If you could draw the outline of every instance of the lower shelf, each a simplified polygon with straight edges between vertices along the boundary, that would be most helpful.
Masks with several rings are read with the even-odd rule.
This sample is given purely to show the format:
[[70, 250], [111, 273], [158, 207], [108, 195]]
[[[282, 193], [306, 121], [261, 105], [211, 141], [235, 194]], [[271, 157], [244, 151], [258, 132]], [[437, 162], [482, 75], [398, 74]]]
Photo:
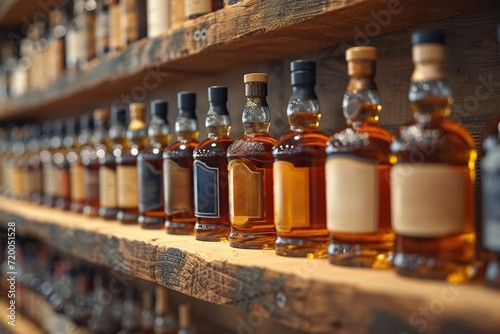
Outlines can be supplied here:
[[144, 230], [137, 226], [125, 226], [116, 221], [89, 218], [81, 215], [9, 200], [0, 199], [0, 226], [6, 228], [9, 221], [15, 222], [16, 234], [38, 238], [60, 250], [115, 270], [158, 283], [176, 291], [216, 304], [229, 305], [251, 313], [247, 323], [254, 327], [252, 314], [263, 315], [291, 327], [314, 333], [455, 333], [500, 333], [500, 292], [477, 284], [453, 286], [443, 282], [416, 280], [397, 276], [392, 270], [380, 271], [332, 266], [326, 259], [316, 260], [279, 257], [273, 251], [232, 249], [227, 243], [210, 243], [197, 241], [191, 236], [169, 236], [162, 230]]
[[0, 333], [25, 334], [42, 334], [45, 332], [43, 330], [28, 318], [16, 311], [15, 318], [15, 322], [12, 323], [16, 325], [9, 324], [12, 320], [7, 315], [9, 314], [7, 310], [9, 306], [9, 301], [2, 298], [0, 301], [0, 310], [3, 310], [0, 314]]

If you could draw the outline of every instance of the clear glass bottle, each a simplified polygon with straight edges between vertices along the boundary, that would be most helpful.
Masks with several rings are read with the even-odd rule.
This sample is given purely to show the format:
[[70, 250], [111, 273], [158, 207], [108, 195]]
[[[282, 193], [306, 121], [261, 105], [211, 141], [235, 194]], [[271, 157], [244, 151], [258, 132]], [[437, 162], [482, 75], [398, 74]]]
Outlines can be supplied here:
[[139, 206], [140, 215], [138, 221], [142, 228], [160, 229], [164, 227], [166, 216], [164, 206], [163, 171], [163, 162], [162, 155], [170, 140], [170, 135], [167, 118], [168, 108], [168, 102], [161, 100], [155, 100], [151, 102], [151, 119], [148, 129], [149, 143], [147, 147], [141, 150], [137, 158], [138, 178]]
[[197, 332], [196, 327], [194, 326], [192, 306], [189, 304], [184, 303], [186, 304], [181, 304], [179, 307], [179, 329], [178, 334], [196, 334]]
[[193, 165], [193, 153], [198, 143], [197, 139], [199, 134], [196, 114], [195, 113], [195, 94], [188, 98], [183, 95], [191, 96], [191, 93], [185, 92], [178, 93], [178, 105], [179, 113], [175, 125], [175, 130], [177, 138], [176, 142], [172, 143], [164, 152], [163, 159], [163, 175], [165, 199], [165, 212], [167, 216], [165, 227], [168, 234], [177, 234], [190, 235], [194, 234], [194, 228], [196, 220], [194, 213]]
[[54, 147], [55, 151], [53, 154], [52, 158], [56, 173], [56, 194], [55, 207], [59, 209], [66, 210], [70, 209], [70, 182], [69, 165], [65, 158], [67, 153], [66, 140], [65, 140], [68, 135], [66, 128], [66, 123], [62, 121], [56, 121], [54, 125], [54, 133], [59, 137], [59, 141], [57, 147]]
[[328, 243], [328, 233], [326, 229], [325, 184], [325, 167], [326, 154], [325, 150], [328, 137], [317, 129], [321, 115], [317, 98], [314, 88], [316, 81], [316, 62], [305, 60], [299, 60], [291, 63], [292, 94], [288, 102], [287, 113], [290, 130], [277, 141], [273, 154], [275, 159], [273, 167], [274, 178], [275, 218], [277, 233], [275, 248], [278, 255], [298, 257], [316, 258], [325, 257]]
[[[245, 91], [246, 101], [242, 116], [242, 121], [245, 135], [232, 143], [227, 152], [228, 162], [230, 227], [229, 242], [231, 247], [254, 249], [273, 249], [276, 237], [276, 231], [274, 223], [273, 190], [273, 156], [272, 151], [277, 141], [268, 134], [271, 117], [269, 107], [266, 100], [268, 75], [263, 73], [253, 73], [244, 76]], [[224, 97], [213, 93], [214, 108], [221, 107], [215, 104], [223, 102], [224, 110], [227, 97], [227, 89]]]
[[105, 149], [104, 147], [98, 152], [99, 166], [99, 200], [100, 204], [99, 215], [106, 219], [116, 219], [117, 211], [117, 198], [116, 175], [116, 157], [120, 155], [123, 150], [128, 144], [128, 140], [126, 135], [127, 129], [127, 110], [123, 107], [116, 107], [111, 109], [111, 125], [109, 130]]
[[141, 149], [145, 147], [147, 143], [147, 126], [144, 120], [146, 107], [144, 103], [132, 103], [130, 106], [130, 121], [127, 132], [128, 146], [121, 150], [116, 157], [116, 163], [117, 205], [118, 209], [117, 218], [124, 224], [137, 224], [139, 214], [138, 207], [138, 184], [137, 157]]
[[178, 326], [176, 317], [174, 313], [170, 304], [169, 290], [163, 286], [157, 285], [156, 290], [155, 317], [154, 330], [154, 334], [176, 334], [178, 331]]
[[327, 224], [330, 235], [330, 244], [328, 249], [329, 261], [334, 264], [358, 267], [387, 268], [392, 266], [394, 242], [395, 237], [391, 227], [390, 212], [390, 168], [395, 159], [390, 149], [392, 135], [378, 124], [379, 115], [381, 108], [379, 95], [374, 80], [376, 61], [376, 51], [374, 47], [363, 46], [350, 48], [346, 52], [346, 57], [350, 79], [343, 101], [343, 109], [347, 124], [345, 128], [337, 132], [331, 137], [326, 151], [328, 155], [325, 168], [326, 179]]
[[[195, 235], [197, 240], [208, 241], [226, 241], [229, 233], [229, 199], [228, 197], [227, 150], [233, 141], [229, 136], [230, 128], [230, 117], [227, 115], [223, 117], [214, 117], [208, 113], [205, 124], [208, 134], [208, 138], [199, 144], [196, 148], [193, 154], [194, 159], [193, 168], [194, 192], [194, 201], [196, 221], [195, 228]], [[194, 103], [194, 92], [193, 94], [193, 105]]]
[[396, 271], [402, 275], [430, 279], [445, 279], [451, 282], [465, 282], [476, 274], [475, 259], [474, 190], [476, 150], [473, 139], [467, 129], [450, 118], [450, 108], [453, 102], [451, 90], [445, 71], [445, 34], [439, 31], [417, 31], [412, 34], [414, 71], [411, 78], [409, 98], [413, 116], [413, 122], [400, 128], [391, 148], [397, 159], [397, 164], [391, 168], [391, 194], [392, 226], [396, 234], [394, 267]]

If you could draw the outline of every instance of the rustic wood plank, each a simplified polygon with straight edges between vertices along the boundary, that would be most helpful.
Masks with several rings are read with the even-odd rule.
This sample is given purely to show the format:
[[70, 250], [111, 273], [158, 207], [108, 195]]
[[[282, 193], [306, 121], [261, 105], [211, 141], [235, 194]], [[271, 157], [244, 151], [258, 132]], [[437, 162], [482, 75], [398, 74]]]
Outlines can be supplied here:
[[[429, 282], [399, 277], [392, 271], [379, 271], [338, 267], [330, 265], [327, 260], [312, 260], [287, 258], [276, 256], [273, 251], [240, 250], [231, 248], [225, 243], [211, 243], [199, 242], [188, 236], [169, 236], [163, 231], [142, 230], [139, 226], [124, 226], [115, 221], [93, 220], [80, 215], [3, 199], [0, 203], [0, 220], [3, 227], [9, 221], [16, 221], [16, 232], [20, 235], [28, 235], [42, 240], [62, 251], [125, 273], [158, 283], [185, 294], [213, 303], [232, 306], [258, 316], [274, 319], [291, 327], [313, 333], [378, 333], [389, 324], [409, 333], [417, 332], [425, 325], [429, 334], [445, 333], [455, 324], [460, 324], [460, 333], [498, 333], [500, 326], [498, 307], [500, 303], [500, 293], [477, 284], [453, 287], [441, 282]], [[418, 312], [431, 312], [428, 320]]]
[[0, 310], [2, 310], [2, 316], [0, 316], [0, 333], [23, 334], [43, 334], [44, 332], [41, 328], [34, 323], [32, 321], [17, 310], [16, 317], [15, 326], [12, 326], [7, 323], [10, 321], [6, 316], [6, 310], [9, 305], [6, 299], [0, 298]]

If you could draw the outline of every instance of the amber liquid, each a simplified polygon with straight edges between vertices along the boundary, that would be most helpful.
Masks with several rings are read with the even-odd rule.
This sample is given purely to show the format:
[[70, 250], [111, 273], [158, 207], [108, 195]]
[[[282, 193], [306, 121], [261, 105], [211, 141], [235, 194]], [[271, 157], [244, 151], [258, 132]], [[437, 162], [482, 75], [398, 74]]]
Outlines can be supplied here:
[[[71, 203], [70, 204], [70, 210], [73, 212], [81, 213], [83, 210], [84, 204], [84, 200], [78, 200], [72, 197], [70, 199]], [[76, 159], [73, 161], [69, 162], [70, 168], [70, 177], [71, 179], [72, 168], [75, 168], [75, 166], [84, 167], [79, 153], [77, 150], [72, 150], [75, 154]], [[70, 187], [74, 187], [76, 185], [70, 185]], [[67, 156], [68, 158], [69, 154], [68, 152]]]
[[[334, 149], [334, 153], [330, 153], [328, 157], [333, 157], [339, 154], [367, 159], [371, 161], [377, 162], [379, 175], [378, 181], [378, 229], [376, 233], [351, 233], [330, 231], [330, 244], [328, 250], [329, 259], [331, 263], [339, 265], [359, 267], [388, 268], [392, 266], [394, 242], [395, 236], [392, 230], [390, 213], [390, 167], [394, 159], [390, 147], [393, 138], [388, 131], [380, 127], [376, 121], [376, 115], [379, 109], [372, 104], [364, 104], [358, 117], [365, 120], [357, 121], [333, 135], [330, 141], [329, 149]], [[340, 142], [339, 138], [345, 140]]]
[[400, 128], [398, 135], [402, 148], [397, 154], [398, 163], [412, 164], [415, 151], [422, 152], [417, 163], [446, 163], [451, 167], [468, 168], [470, 173], [470, 182], [466, 182], [464, 192], [466, 201], [463, 207], [456, 210], [464, 210], [464, 224], [462, 232], [442, 237], [414, 237], [396, 234], [396, 256], [394, 262], [395, 268], [398, 273], [407, 276], [431, 279], [445, 279], [451, 282], [460, 283], [468, 280], [476, 274], [475, 257], [474, 194], [475, 165], [476, 153], [473, 139], [466, 128], [448, 118], [449, 109], [449, 100], [443, 97], [434, 97], [412, 103], [415, 118], [427, 119], [427, 123], [420, 123], [414, 122]]
[[[315, 258], [325, 257], [328, 244], [328, 232], [326, 228], [325, 176], [326, 144], [329, 138], [317, 129], [321, 115], [317, 113], [294, 113], [289, 118], [289, 123], [292, 124], [292, 129], [278, 140], [274, 153], [275, 161], [286, 161], [292, 163], [295, 168], [308, 168], [308, 174], [309, 194], [296, 194], [305, 197], [304, 207], [299, 210], [306, 210], [306, 205], [309, 204], [309, 225], [304, 227], [292, 227], [290, 231], [278, 231], [275, 246], [277, 255], [285, 256]], [[283, 213], [275, 211], [276, 218]], [[280, 176], [287, 182], [286, 175], [279, 175]], [[275, 198], [284, 194], [274, 193]]]
[[209, 167], [217, 167], [219, 170], [219, 218], [214, 218], [196, 217], [195, 234], [197, 240], [206, 241], [226, 241], [229, 233], [229, 202], [228, 187], [227, 160], [226, 151], [233, 141], [228, 135], [229, 127], [222, 126], [220, 127], [214, 127], [208, 131], [214, 134], [197, 146], [194, 152], [194, 158], [204, 163]]
[[[251, 194], [255, 197], [249, 201], [259, 201], [261, 208], [260, 218], [249, 218], [244, 225], [234, 224], [231, 216], [231, 227], [229, 237], [229, 242], [231, 247], [253, 249], [274, 249], [274, 245], [276, 237], [276, 231], [274, 223], [273, 178], [273, 160], [272, 149], [277, 141], [268, 134], [269, 122], [247, 122], [243, 124], [245, 131], [245, 136], [239, 139], [232, 144], [228, 150], [228, 156], [229, 162], [242, 162], [253, 172], [259, 172], [262, 176], [261, 193], [254, 193], [257, 189], [236, 189], [239, 187], [246, 187], [245, 182], [232, 184], [229, 201], [233, 203], [233, 207], [237, 207], [241, 208], [246, 206], [248, 207], [242, 211], [249, 212], [247, 198], [238, 198], [235, 193], [243, 191]], [[236, 217], [245, 219], [247, 217]]]
[[[99, 209], [99, 216], [107, 220], [113, 220], [117, 218], [117, 208], [110, 208], [101, 206]], [[102, 166], [106, 168], [108, 168], [114, 171], [114, 172], [116, 178], [116, 163], [113, 156], [112, 160], [104, 162], [105, 163], [100, 163], [100, 167]], [[116, 188], [115, 191], [116, 193]]]
[[[123, 224], [134, 224], [138, 223], [139, 211], [137, 206], [130, 208], [121, 208], [118, 201], [118, 206], [117, 219]], [[132, 166], [137, 167], [137, 156], [131, 155], [131, 148], [123, 148], [122, 155], [124, 160], [116, 164], [118, 169], [118, 165], [125, 166]], [[117, 172], [117, 187], [120, 182], [131, 182], [128, 180], [119, 180]], [[117, 196], [128, 196], [128, 194], [123, 195], [117, 194]], [[138, 194], [134, 195], [138, 197]]]
[[30, 201], [35, 204], [41, 204], [42, 200], [43, 180], [42, 167], [38, 152], [30, 156], [28, 162], [28, 172], [31, 176], [31, 183], [32, 181], [30, 196]]
[[[100, 206], [99, 197], [99, 184], [98, 180], [99, 170], [99, 162], [95, 150], [91, 150], [91, 153], [89, 161], [85, 162], [85, 198], [84, 202], [83, 213], [91, 217], [95, 217], [99, 216], [99, 210]], [[92, 181], [89, 180], [91, 177]]]
[[[168, 215], [165, 224], [165, 228], [168, 234], [187, 235], [193, 235], [196, 221], [196, 218], [194, 214], [194, 194], [193, 187], [191, 187], [190, 199], [184, 200], [191, 203], [192, 207], [188, 210]], [[189, 169], [190, 175], [193, 175], [193, 152], [198, 144], [195, 138], [199, 137], [197, 132], [191, 135], [192, 139], [186, 140], [178, 141], [171, 145], [165, 152], [164, 159], [169, 159], [176, 163], [180, 167]]]

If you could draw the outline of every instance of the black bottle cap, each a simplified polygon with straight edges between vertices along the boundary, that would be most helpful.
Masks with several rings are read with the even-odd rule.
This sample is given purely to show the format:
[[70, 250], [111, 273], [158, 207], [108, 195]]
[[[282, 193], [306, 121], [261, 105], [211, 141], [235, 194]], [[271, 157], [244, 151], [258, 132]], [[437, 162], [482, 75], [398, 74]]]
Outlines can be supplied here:
[[121, 125], [127, 125], [127, 108], [125, 107], [112, 107], [111, 112], [111, 118], [112, 124]]
[[437, 30], [424, 30], [422, 31], [417, 31], [413, 32], [412, 37], [412, 45], [427, 44], [427, 43], [440, 44], [445, 45], [446, 43], [446, 37], [443, 31]]
[[80, 117], [80, 126], [81, 130], [85, 130], [90, 131], [94, 130], [94, 123], [92, 114], [88, 113], [90, 114], [85, 114]]
[[168, 102], [164, 100], [153, 100], [150, 105], [152, 118], [158, 118], [164, 120], [168, 123], [167, 117], [168, 111]]
[[219, 115], [229, 115], [226, 105], [228, 98], [228, 88], [223, 86], [212, 86], [208, 88], [208, 99], [214, 112]]
[[290, 63], [290, 68], [291, 72], [298, 71], [310, 71], [315, 73], [316, 69], [316, 63], [315, 61], [307, 60], [295, 60]]
[[65, 135], [65, 123], [61, 120], [55, 120], [53, 123], [53, 135], [61, 137]]
[[291, 82], [292, 86], [302, 85], [305, 86], [315, 86], [316, 82], [316, 77], [314, 72], [308, 71], [295, 71], [291, 73]]
[[192, 92], [179, 92], [177, 98], [178, 96], [178, 103], [179, 115], [185, 118], [196, 119], [197, 119], [195, 112], [196, 104], [196, 93]]
[[74, 118], [69, 118], [65, 120], [66, 125], [67, 133], [73, 135], [78, 134], [79, 130], [79, 124], [78, 119]]

